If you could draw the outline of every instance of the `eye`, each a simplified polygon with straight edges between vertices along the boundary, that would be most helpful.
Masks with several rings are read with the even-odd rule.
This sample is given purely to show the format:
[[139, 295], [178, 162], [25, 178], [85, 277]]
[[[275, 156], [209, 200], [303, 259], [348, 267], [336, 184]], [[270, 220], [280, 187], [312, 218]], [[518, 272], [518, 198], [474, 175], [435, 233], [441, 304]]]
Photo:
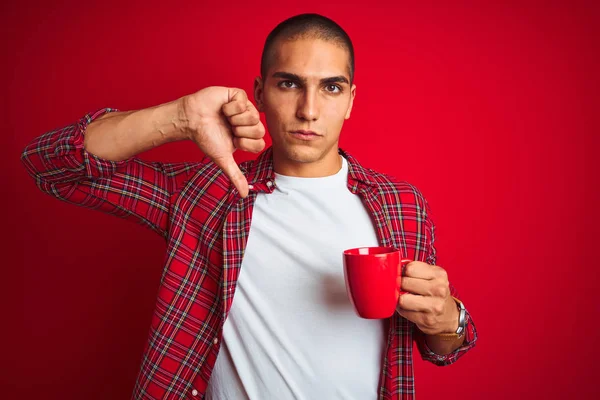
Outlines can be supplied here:
[[290, 88], [296, 88], [297, 86], [295, 82], [289, 80], [285, 80], [280, 82], [279, 82], [278, 86], [280, 87], [292, 89]]
[[330, 92], [331, 93], [339, 93], [343, 90], [342, 89], [339, 85], [331, 84], [329, 84], [325, 86], [326, 91]]

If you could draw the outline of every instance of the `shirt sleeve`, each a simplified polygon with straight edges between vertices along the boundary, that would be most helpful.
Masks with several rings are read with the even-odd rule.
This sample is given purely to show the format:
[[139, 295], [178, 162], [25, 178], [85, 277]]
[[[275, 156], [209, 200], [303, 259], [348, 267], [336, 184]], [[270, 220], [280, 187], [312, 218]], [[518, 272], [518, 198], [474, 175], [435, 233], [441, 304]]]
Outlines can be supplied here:
[[92, 121], [107, 113], [118, 110], [109, 108], [104, 108], [83, 116], [78, 122], [46, 133], [36, 138], [26, 146], [21, 156], [21, 160], [38, 187], [44, 192], [66, 202], [97, 210], [141, 223], [166, 237], [171, 197], [178, 187], [195, 172], [197, 163], [171, 163], [147, 162], [134, 157], [120, 161], [113, 161], [102, 159], [86, 151], [84, 147], [84, 136], [86, 128]]
[[[433, 352], [427, 345], [425, 339], [426, 335], [418, 329], [415, 324], [414, 329], [415, 333], [414, 337], [423, 360], [431, 362], [436, 365], [440, 366], [444, 366], [452, 364], [474, 347], [477, 340], [477, 331], [470, 314], [466, 309], [465, 322], [466, 320], [465, 340], [462, 345], [453, 352], [446, 355], [440, 355]], [[427, 264], [435, 265], [437, 257], [435, 245], [435, 226], [431, 217], [430, 209], [426, 200], [422, 197], [424, 214], [423, 216], [425, 236], [428, 250], [426, 260]], [[450, 291], [452, 296], [460, 300], [457, 289], [450, 283]]]

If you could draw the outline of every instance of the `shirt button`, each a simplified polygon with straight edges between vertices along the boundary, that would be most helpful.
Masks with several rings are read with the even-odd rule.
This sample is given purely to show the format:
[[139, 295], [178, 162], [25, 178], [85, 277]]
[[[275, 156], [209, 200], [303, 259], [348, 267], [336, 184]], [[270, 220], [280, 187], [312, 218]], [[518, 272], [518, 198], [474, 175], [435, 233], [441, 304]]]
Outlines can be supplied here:
[[250, 184], [249, 186], [248, 184], [249, 189], [252, 190], [254, 189], [254, 186]]
[[198, 395], [198, 391], [195, 389], [193, 389], [191, 393], [193, 395], [191, 396], [196, 396]]
[[213, 340], [213, 344], [216, 345], [217, 345], [219, 340], [217, 339], [219, 338], [214, 338]]
[[273, 186], [273, 182], [271, 181], [267, 181], [266, 183], [267, 187], [271, 187]]

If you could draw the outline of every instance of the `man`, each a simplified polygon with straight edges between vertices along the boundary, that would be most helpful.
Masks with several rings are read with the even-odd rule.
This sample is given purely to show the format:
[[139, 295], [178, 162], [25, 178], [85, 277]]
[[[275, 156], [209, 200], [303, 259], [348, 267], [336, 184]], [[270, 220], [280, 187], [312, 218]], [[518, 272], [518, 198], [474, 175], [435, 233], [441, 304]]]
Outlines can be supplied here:
[[[241, 89], [210, 87], [177, 100], [147, 109], [127, 112], [105, 109], [86, 115], [76, 123], [38, 137], [23, 151], [22, 160], [40, 188], [59, 199], [139, 221], [167, 239], [167, 256], [150, 331], [133, 397], [137, 399], [336, 399], [413, 399], [414, 390], [412, 359], [413, 339], [425, 359], [439, 365], [450, 365], [475, 345], [476, 329], [441, 267], [435, 265], [434, 229], [425, 200], [415, 187], [361, 166], [352, 156], [337, 146], [343, 122], [350, 117], [355, 94], [353, 46], [348, 36], [334, 21], [316, 14], [303, 14], [282, 22], [268, 35], [263, 52], [261, 72], [254, 85], [255, 108]], [[357, 318], [345, 293], [341, 253], [346, 248], [377, 245], [394, 246], [413, 261], [406, 266], [401, 289], [410, 293], [401, 295], [396, 313], [388, 321]], [[134, 156], [155, 146], [178, 140], [192, 140], [209, 157], [204, 163], [147, 163]], [[231, 154], [237, 149], [260, 153], [266, 145], [258, 111], [264, 112], [273, 144], [255, 160], [237, 165]]]

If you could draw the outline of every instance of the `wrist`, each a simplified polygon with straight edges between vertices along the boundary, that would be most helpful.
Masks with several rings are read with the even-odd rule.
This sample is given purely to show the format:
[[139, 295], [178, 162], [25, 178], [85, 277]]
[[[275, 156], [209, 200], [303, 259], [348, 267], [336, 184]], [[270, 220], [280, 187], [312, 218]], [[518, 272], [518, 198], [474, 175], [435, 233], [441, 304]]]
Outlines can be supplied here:
[[189, 96], [184, 96], [175, 101], [176, 107], [176, 111], [177, 119], [180, 125], [180, 134], [183, 139], [192, 140], [192, 134], [195, 128], [191, 126], [191, 120], [187, 112], [189, 108], [189, 103], [190, 99]]
[[160, 144], [189, 139], [190, 137], [189, 121], [185, 114], [182, 99], [178, 99], [155, 107], [152, 111], [151, 120], [153, 125], [153, 129], [158, 133], [162, 143]]

